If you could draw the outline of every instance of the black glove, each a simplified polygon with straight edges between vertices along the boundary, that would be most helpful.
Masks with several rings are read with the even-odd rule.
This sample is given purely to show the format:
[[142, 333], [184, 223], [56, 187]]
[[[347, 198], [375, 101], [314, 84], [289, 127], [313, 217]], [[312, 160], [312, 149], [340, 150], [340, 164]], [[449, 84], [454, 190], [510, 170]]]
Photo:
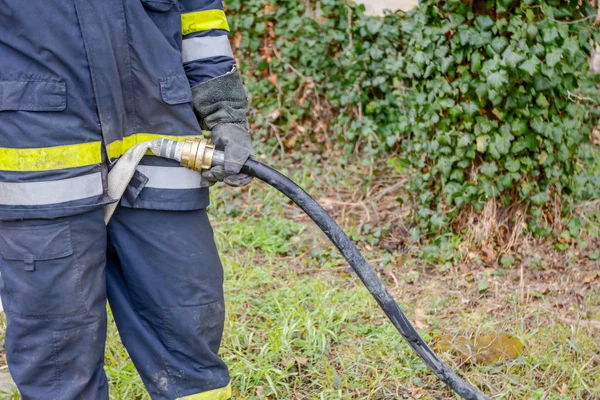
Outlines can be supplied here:
[[249, 131], [246, 123], [227, 123], [216, 125], [211, 132], [211, 140], [218, 150], [224, 151], [224, 166], [216, 166], [207, 171], [203, 172], [203, 178], [211, 184], [220, 181], [224, 181], [228, 185], [237, 187], [247, 185], [251, 182], [252, 177], [248, 175], [239, 173], [247, 159], [254, 156], [254, 150], [250, 138]]
[[211, 131], [211, 140], [218, 150], [224, 151], [224, 165], [214, 167], [207, 171], [203, 172], [203, 177], [209, 187], [220, 180], [231, 186], [243, 186], [249, 184], [252, 178], [247, 175], [239, 173], [247, 159], [254, 156], [254, 151], [249, 133], [247, 118], [248, 103], [245, 90], [238, 72], [234, 69], [232, 72], [222, 76], [200, 84], [192, 88], [194, 109], [202, 128]]

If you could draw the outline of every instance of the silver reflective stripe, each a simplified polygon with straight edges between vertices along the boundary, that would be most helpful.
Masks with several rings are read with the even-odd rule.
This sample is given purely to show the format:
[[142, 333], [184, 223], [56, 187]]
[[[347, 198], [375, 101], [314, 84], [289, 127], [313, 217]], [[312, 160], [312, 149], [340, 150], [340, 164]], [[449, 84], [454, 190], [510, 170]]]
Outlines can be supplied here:
[[26, 182], [22, 183], [12, 182], [0, 182], [0, 205], [17, 206], [37, 206], [57, 204], [79, 200], [101, 195], [103, 192], [103, 186], [101, 172], [92, 174], [60, 180], [36, 182]]
[[164, 167], [140, 165], [136, 169], [149, 179], [145, 187], [147, 188], [168, 189], [196, 189], [201, 187], [202, 178], [200, 173], [181, 167]]
[[183, 40], [182, 45], [182, 58], [184, 63], [200, 59], [212, 58], [213, 57], [224, 56], [233, 58], [233, 55], [230, 43], [227, 36], [210, 36], [206, 37], [196, 37]]

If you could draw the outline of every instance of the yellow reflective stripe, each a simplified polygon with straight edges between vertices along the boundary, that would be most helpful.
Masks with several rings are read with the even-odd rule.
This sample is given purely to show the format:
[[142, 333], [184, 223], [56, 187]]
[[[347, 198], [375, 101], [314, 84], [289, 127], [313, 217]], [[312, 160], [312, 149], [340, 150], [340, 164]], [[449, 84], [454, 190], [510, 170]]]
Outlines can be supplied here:
[[24, 172], [59, 170], [69, 168], [81, 167], [98, 164], [102, 163], [101, 142], [92, 142], [88, 143], [40, 148], [26, 148], [22, 149], [10, 148], [0, 148], [0, 170]]
[[231, 398], [232, 394], [231, 384], [226, 387], [217, 389], [206, 392], [196, 394], [176, 399], [179, 400], [227, 400]]
[[[120, 140], [108, 144], [106, 148], [109, 159], [112, 160], [120, 157], [137, 144], [156, 139], [165, 138], [176, 141], [184, 141], [189, 138], [194, 138], [202, 135], [174, 136], [160, 134], [142, 133], [138, 133], [126, 137]], [[152, 154], [151, 152], [146, 154]]]
[[209, 10], [186, 13], [182, 14], [182, 32], [184, 36], [192, 33], [210, 30], [213, 29], [218, 29], [228, 31], [230, 30], [224, 11], [212, 9], [214, 10]]

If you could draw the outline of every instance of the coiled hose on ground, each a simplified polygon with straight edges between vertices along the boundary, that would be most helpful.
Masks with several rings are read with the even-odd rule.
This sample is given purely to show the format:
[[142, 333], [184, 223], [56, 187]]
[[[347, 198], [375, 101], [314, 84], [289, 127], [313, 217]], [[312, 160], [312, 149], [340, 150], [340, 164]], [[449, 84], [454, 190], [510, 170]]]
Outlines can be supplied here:
[[[309, 195], [300, 187], [281, 173], [257, 161], [249, 159], [243, 167], [242, 172], [262, 180], [285, 195], [301, 208], [319, 227], [336, 247], [354, 270], [370, 293], [395, 327], [433, 373], [450, 388], [465, 400], [492, 400], [467, 383], [446, 365], [439, 358], [420, 336], [367, 261], [334, 219]], [[120, 198], [139, 161], [149, 148], [157, 156], [178, 160], [186, 167], [197, 170], [206, 169], [223, 163], [223, 153], [217, 151], [203, 139], [179, 144], [163, 138], [136, 146], [117, 163], [109, 175], [109, 194], [114, 198]], [[105, 212], [107, 223], [115, 206]], [[111, 194], [111, 187], [115, 188]]]

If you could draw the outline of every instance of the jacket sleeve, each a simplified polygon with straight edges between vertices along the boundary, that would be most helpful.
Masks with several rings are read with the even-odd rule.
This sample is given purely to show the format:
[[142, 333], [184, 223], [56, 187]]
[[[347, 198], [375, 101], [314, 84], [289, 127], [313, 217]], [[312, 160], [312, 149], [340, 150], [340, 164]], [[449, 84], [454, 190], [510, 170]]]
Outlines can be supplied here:
[[179, 7], [181, 12], [183, 41], [182, 42], [182, 60], [190, 85], [193, 87], [199, 84], [232, 72], [236, 65], [228, 38], [229, 28], [223, 8], [222, 0], [179, 0]]

